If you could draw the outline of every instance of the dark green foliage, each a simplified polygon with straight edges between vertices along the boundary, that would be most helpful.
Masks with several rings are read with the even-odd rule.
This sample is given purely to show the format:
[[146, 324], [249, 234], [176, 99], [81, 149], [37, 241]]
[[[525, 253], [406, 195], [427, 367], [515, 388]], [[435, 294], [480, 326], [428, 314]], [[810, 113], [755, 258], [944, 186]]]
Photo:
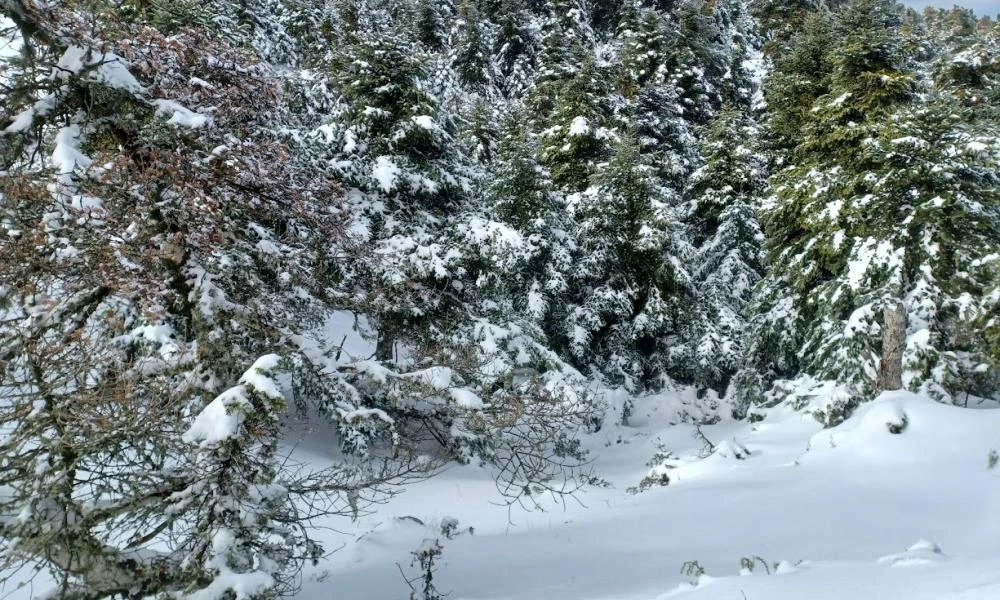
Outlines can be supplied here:
[[473, 89], [484, 90], [492, 85], [494, 77], [490, 44], [484, 24], [477, 9], [473, 6], [463, 7], [458, 29], [455, 53], [454, 66], [457, 72], [460, 83]]
[[804, 123], [808, 120], [814, 101], [829, 91], [830, 66], [828, 62], [828, 52], [833, 40], [831, 16], [825, 12], [814, 12], [805, 17], [801, 31], [793, 38], [789, 49], [774, 56], [775, 67], [769, 77], [765, 92], [768, 105], [767, 122], [770, 133], [775, 137], [774, 146], [784, 149], [792, 148], [799, 141]]
[[[793, 163], [773, 178], [774, 196], [765, 218], [769, 275], [760, 289], [752, 352], [758, 371], [771, 378], [806, 373], [817, 380], [799, 383], [807, 387], [834, 380], [840, 389], [829, 394], [823, 418], [831, 422], [842, 418], [857, 402], [873, 395], [881, 342], [881, 310], [886, 302], [904, 301], [909, 319], [909, 338], [904, 356], [904, 386], [947, 400], [959, 393], [990, 394], [981, 374], [982, 354], [970, 332], [990, 287], [983, 267], [990, 247], [997, 247], [1000, 209], [991, 191], [998, 174], [984, 161], [997, 137], [975, 128], [954, 99], [928, 89], [917, 95], [918, 83], [899, 42], [899, 16], [896, 6], [883, 0], [853, 0], [833, 17], [833, 43], [822, 58], [829, 74], [826, 92], [815, 98], [809, 111], [797, 113], [802, 133], [791, 156]], [[796, 391], [781, 383], [777, 395]], [[744, 385], [758, 386], [749, 376]]]
[[691, 198], [687, 219], [693, 243], [697, 249], [691, 275], [699, 297], [699, 318], [695, 325], [698, 336], [692, 361], [694, 368], [693, 380], [701, 388], [712, 388], [724, 393], [732, 375], [741, 367], [745, 355], [743, 334], [749, 314], [748, 305], [754, 288], [763, 275], [761, 248], [763, 237], [754, 208], [765, 188], [764, 162], [754, 144], [759, 131], [746, 116], [731, 108], [726, 108], [716, 117], [702, 147], [703, 166], [694, 173], [687, 191]]
[[554, 106], [543, 130], [540, 157], [542, 163], [550, 169], [553, 183], [561, 190], [569, 193], [583, 191], [588, 185], [592, 176], [596, 173], [598, 163], [608, 156], [608, 138], [610, 134], [607, 128], [609, 113], [606, 79], [592, 59], [587, 58], [572, 78], [561, 81], [554, 97]]
[[622, 383], [633, 389], [644, 387], [664, 373], [667, 336], [675, 332], [680, 307], [686, 299], [671, 262], [666, 260], [672, 240], [668, 208], [664, 205], [659, 187], [649, 168], [644, 165], [634, 133], [630, 133], [616, 147], [609, 163], [595, 178], [593, 188], [581, 196], [575, 209], [581, 255], [573, 281], [574, 306], [570, 312], [568, 335], [574, 357], [583, 367], [591, 363], [613, 382]]

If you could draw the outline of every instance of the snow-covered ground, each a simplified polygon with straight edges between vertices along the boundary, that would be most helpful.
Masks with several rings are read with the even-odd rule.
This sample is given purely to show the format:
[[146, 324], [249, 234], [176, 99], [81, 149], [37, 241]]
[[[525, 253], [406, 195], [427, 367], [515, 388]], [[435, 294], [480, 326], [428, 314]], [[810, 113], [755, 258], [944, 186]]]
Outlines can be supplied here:
[[[544, 511], [504, 505], [486, 468], [456, 465], [436, 477], [419, 483], [354, 523], [342, 519], [319, 523], [319, 536], [333, 556], [304, 572], [301, 600], [406, 600], [411, 592], [404, 579], [419, 576], [410, 552], [437, 537], [444, 547], [434, 582], [449, 600], [730, 600], [1000, 600], [1000, 466], [993, 451], [1000, 451], [1000, 409], [952, 407], [905, 392], [889, 393], [859, 408], [849, 421], [826, 431], [810, 416], [781, 407], [769, 411], [760, 423], [725, 421], [701, 428], [704, 438], [678, 416], [697, 404], [690, 390], [636, 399], [629, 426], [610, 425], [586, 438], [595, 471], [609, 485], [588, 488], [564, 504], [551, 497], [538, 499]], [[345, 312], [329, 322], [342, 349], [339, 361], [363, 360], [372, 350], [359, 331], [367, 325]], [[320, 465], [331, 461], [329, 435], [315, 431], [293, 442], [297, 458]], [[630, 493], [651, 471], [646, 464], [659, 450], [672, 453], [659, 467], [671, 480], [668, 486]], [[24, 600], [52, 586], [45, 576], [17, 588], [18, 577], [0, 588], [0, 600]], [[471, 531], [445, 540], [440, 525], [453, 519]], [[705, 438], [716, 448], [709, 454]]]
[[[474, 532], [443, 541], [443, 553], [434, 583], [453, 600], [519, 599], [591, 599], [652, 600], [660, 598], [758, 600], [815, 599], [995, 600], [1000, 598], [1000, 468], [988, 469], [991, 448], [1000, 449], [1000, 411], [956, 408], [905, 393], [891, 393], [863, 407], [840, 427], [823, 431], [810, 417], [777, 408], [761, 423], [725, 422], [702, 428], [718, 451], [702, 460], [704, 443], [693, 436], [693, 426], [673, 423], [684, 394], [639, 399], [630, 427], [612, 426], [588, 438], [596, 470], [611, 486], [590, 489], [565, 506], [544, 499], [545, 512], [502, 506], [486, 471], [474, 466], [458, 466], [419, 484], [355, 524], [336, 522], [325, 535], [330, 548], [341, 547], [330, 560], [307, 572], [301, 596], [304, 600], [408, 598], [409, 592], [400, 569], [410, 578], [418, 574], [409, 554], [451, 517]], [[637, 494], [626, 492], [648, 473], [645, 464], [661, 445], [678, 457], [669, 485]], [[744, 460], [733, 458], [740, 445], [752, 453]], [[752, 573], [740, 565], [743, 558], [754, 562]]]

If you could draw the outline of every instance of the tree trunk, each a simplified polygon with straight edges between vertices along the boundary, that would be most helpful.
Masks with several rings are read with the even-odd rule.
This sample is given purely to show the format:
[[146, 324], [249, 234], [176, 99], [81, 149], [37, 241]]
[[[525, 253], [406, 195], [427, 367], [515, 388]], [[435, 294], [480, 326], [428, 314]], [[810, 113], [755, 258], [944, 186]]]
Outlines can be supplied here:
[[881, 360], [877, 380], [877, 386], [879, 390], [897, 390], [902, 388], [902, 364], [906, 327], [906, 313], [902, 302], [897, 300], [886, 305], [883, 310], [884, 317]]
[[103, 544], [88, 535], [82, 535], [67, 543], [52, 543], [53, 539], [42, 537], [37, 538], [25, 537], [19, 538], [13, 545], [14, 552], [27, 557], [35, 557], [46, 560], [57, 569], [79, 579], [79, 583], [71, 585], [70, 589], [61, 589], [62, 593], [67, 595], [74, 588], [87, 597], [103, 598], [117, 596], [121, 597], [169, 595], [195, 583], [195, 579], [168, 555], [144, 550], [124, 551]]
[[383, 325], [378, 332], [375, 355], [376, 360], [381, 361], [392, 361], [394, 357], [395, 336]]

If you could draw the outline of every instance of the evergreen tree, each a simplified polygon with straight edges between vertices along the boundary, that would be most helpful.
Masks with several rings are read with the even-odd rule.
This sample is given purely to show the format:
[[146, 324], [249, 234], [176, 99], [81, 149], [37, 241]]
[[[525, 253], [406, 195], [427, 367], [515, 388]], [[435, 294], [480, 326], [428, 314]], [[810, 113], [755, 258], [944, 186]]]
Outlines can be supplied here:
[[[520, 231], [494, 217], [481, 189], [487, 187], [482, 168], [465, 155], [462, 140], [475, 147], [481, 158], [489, 154], [493, 115], [481, 102], [462, 102], [457, 72], [438, 62], [429, 83], [425, 56], [388, 12], [374, 9], [362, 17], [370, 21], [336, 67], [345, 105], [319, 132], [332, 157], [330, 163], [349, 188], [348, 228], [357, 246], [347, 251], [345, 285], [337, 289], [354, 309], [367, 315], [377, 331], [376, 368], [359, 364], [353, 376], [328, 381], [317, 375], [314, 381], [351, 451], [365, 453], [371, 448], [436, 442], [449, 457], [476, 458], [497, 466], [498, 476], [514, 497], [542, 485], [561, 461], [577, 465], [582, 453], [567, 433], [593, 418], [594, 405], [585, 400], [571, 407], [581, 382], [578, 375], [546, 346], [535, 319], [510, 309], [524, 297], [504, 298], [495, 291], [504, 285], [501, 275], [517, 273], [545, 250], [540, 234]], [[460, 140], [456, 123], [478, 104], [482, 110]], [[526, 454], [541, 450], [546, 460], [524, 460]], [[355, 427], [358, 411], [375, 416]], [[405, 372], [411, 364], [432, 365], [414, 372]]]
[[361, 260], [356, 266], [372, 294], [368, 301], [380, 332], [379, 358], [389, 360], [397, 336], [421, 332], [421, 323], [427, 325], [430, 314], [448, 310], [456, 301], [447, 290], [447, 281], [459, 275], [460, 265], [446, 252], [448, 231], [443, 219], [464, 205], [464, 162], [453, 137], [456, 128], [450, 116], [442, 113], [437, 99], [426, 91], [425, 57], [391, 19], [379, 10], [366, 15], [372, 26], [345, 50], [339, 65], [339, 81], [347, 105], [324, 130], [338, 160], [337, 169], [341, 177], [360, 192], [352, 197], [352, 228], [381, 260]]
[[535, 17], [529, 9], [525, 0], [501, 0], [500, 9], [493, 17], [496, 28], [493, 47], [493, 59], [499, 71], [500, 88], [505, 98], [523, 98], [527, 94], [533, 78], [540, 45], [539, 32], [535, 24]]
[[413, 6], [412, 12], [413, 28], [415, 32], [417, 41], [428, 51], [439, 51], [445, 49], [450, 28], [450, 22], [454, 13], [454, 5], [451, 1], [431, 0], [417, 0]]
[[[913, 74], [906, 70], [896, 31], [899, 21], [895, 5], [881, 0], [853, 0], [836, 16], [836, 45], [830, 49], [830, 91], [816, 100], [793, 158], [797, 164], [776, 174], [774, 203], [767, 215], [769, 275], [760, 289], [759, 326], [752, 351], [759, 369], [773, 378], [804, 373], [795, 384], [780, 383], [775, 389], [778, 397], [792, 392], [797, 398], [820, 397], [814, 408], [826, 423], [840, 421], [857, 402], [872, 396], [879, 364], [882, 308], [901, 301], [908, 316], [904, 385], [946, 399], [970, 384], [958, 354], [973, 351], [964, 341], [963, 297], [981, 297], [982, 285], [973, 274], [996, 233], [996, 203], [985, 192], [996, 173], [984, 166], [969, 133], [934, 99], [916, 103]], [[961, 234], [952, 216], [967, 222]], [[837, 383], [833, 392], [823, 381]]]
[[758, 21], [761, 34], [766, 41], [764, 45], [765, 52], [770, 56], [776, 59], [799, 44], [791, 41], [800, 32], [808, 28], [806, 24], [809, 20], [812, 13], [818, 10], [823, 3], [816, 0], [764, 0], [754, 3], [754, 16]]
[[622, 95], [628, 98], [633, 98], [639, 89], [652, 83], [663, 85], [666, 75], [666, 64], [671, 44], [672, 31], [669, 19], [669, 15], [645, 6], [638, 2], [625, 4], [616, 37], [621, 45], [618, 58], [619, 70], [617, 86]]
[[831, 70], [829, 49], [834, 40], [831, 14], [822, 10], [809, 13], [805, 18], [801, 31], [793, 37], [788, 50], [773, 55], [774, 68], [769, 74], [764, 91], [768, 109], [767, 118], [768, 133], [774, 138], [771, 146], [783, 152], [788, 151], [797, 144], [815, 101], [829, 91], [830, 85], [829, 79]]
[[536, 161], [537, 143], [528, 135], [523, 110], [514, 109], [504, 120], [497, 156], [486, 193], [491, 205], [491, 214], [500, 222], [510, 226], [523, 241], [515, 253], [509, 247], [496, 256], [488, 257], [480, 278], [486, 280], [491, 291], [488, 297], [499, 306], [506, 319], [519, 315], [541, 333], [548, 346], [557, 350], [565, 350], [565, 334], [560, 324], [565, 321], [565, 304], [573, 247], [565, 207], [560, 196], [555, 193], [546, 170]]
[[623, 2], [619, 0], [589, 0], [587, 10], [590, 20], [590, 24], [594, 31], [600, 34], [612, 34], [617, 28], [621, 15]]
[[464, 3], [459, 8], [460, 19], [457, 23], [456, 43], [452, 62], [460, 83], [468, 88], [479, 91], [490, 89], [496, 85], [497, 71], [492, 61], [490, 34], [475, 5]]
[[693, 243], [697, 249], [693, 262], [692, 277], [697, 290], [700, 317], [697, 327], [699, 337], [694, 345], [695, 381], [698, 386], [724, 392], [731, 376], [741, 367], [743, 356], [743, 337], [746, 326], [747, 306], [753, 290], [763, 273], [761, 250], [763, 238], [754, 208], [765, 186], [764, 165], [759, 153], [751, 144], [759, 135], [759, 131], [745, 115], [732, 108], [726, 108], [717, 116], [705, 141], [701, 153], [705, 164], [693, 174], [688, 192], [691, 202], [687, 219]]
[[715, 4], [711, 12], [704, 10], [706, 5], [698, 0], [681, 0], [672, 12], [673, 30], [671, 37], [673, 44], [669, 51], [666, 62], [671, 82], [678, 90], [685, 118], [690, 123], [705, 124], [720, 106], [722, 98], [722, 82], [728, 71], [727, 57], [721, 44], [723, 32], [714, 18]]
[[583, 68], [594, 69], [593, 34], [578, 3], [572, 0], [559, 0], [548, 7], [549, 12], [541, 23], [541, 36], [536, 67], [527, 104], [535, 125], [543, 125], [546, 119], [551, 118], [557, 105], [557, 97], [568, 83], [579, 76]]
[[580, 256], [574, 273], [573, 290], [574, 305], [569, 314], [568, 331], [571, 353], [581, 366], [593, 365], [612, 382], [622, 384], [632, 389], [641, 389], [663, 374], [682, 299], [678, 262], [668, 260], [671, 240], [668, 211], [659, 194], [659, 188], [648, 167], [643, 165], [636, 140], [630, 135], [617, 145], [608, 166], [595, 176], [593, 188], [581, 196], [574, 207]]
[[553, 183], [561, 190], [567, 193], [581, 192], [587, 187], [591, 178], [597, 172], [598, 164], [608, 156], [608, 143], [611, 133], [606, 126], [608, 119], [607, 95], [605, 82], [593, 60], [588, 58], [573, 77], [561, 84], [554, 98], [556, 104], [541, 134], [540, 162], [550, 170]]

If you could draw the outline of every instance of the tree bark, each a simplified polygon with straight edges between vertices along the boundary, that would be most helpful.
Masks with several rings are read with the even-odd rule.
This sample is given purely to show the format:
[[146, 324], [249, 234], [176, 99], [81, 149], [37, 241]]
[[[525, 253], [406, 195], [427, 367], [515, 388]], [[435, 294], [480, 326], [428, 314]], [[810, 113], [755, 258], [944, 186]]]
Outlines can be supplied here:
[[883, 308], [882, 351], [877, 381], [878, 390], [897, 390], [902, 388], [902, 364], [906, 327], [906, 313], [902, 302], [897, 300], [889, 303]]
[[395, 341], [395, 336], [384, 328], [379, 330], [377, 339], [375, 357], [379, 361], [392, 361], [394, 357]]

